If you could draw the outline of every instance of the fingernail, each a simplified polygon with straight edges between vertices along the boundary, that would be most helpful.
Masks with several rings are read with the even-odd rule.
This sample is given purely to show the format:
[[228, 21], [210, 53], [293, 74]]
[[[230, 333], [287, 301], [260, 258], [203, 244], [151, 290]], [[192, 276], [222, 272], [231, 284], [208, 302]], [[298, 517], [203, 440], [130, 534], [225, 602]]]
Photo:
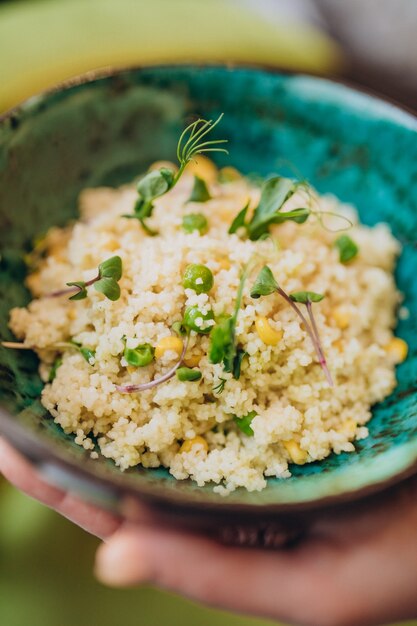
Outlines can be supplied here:
[[130, 537], [121, 536], [112, 538], [108, 543], [103, 543], [99, 548], [97, 552], [95, 564], [95, 574], [99, 581], [106, 585], [117, 587], [129, 586], [144, 583], [147, 579], [149, 571], [143, 558], [141, 551], [139, 542]]

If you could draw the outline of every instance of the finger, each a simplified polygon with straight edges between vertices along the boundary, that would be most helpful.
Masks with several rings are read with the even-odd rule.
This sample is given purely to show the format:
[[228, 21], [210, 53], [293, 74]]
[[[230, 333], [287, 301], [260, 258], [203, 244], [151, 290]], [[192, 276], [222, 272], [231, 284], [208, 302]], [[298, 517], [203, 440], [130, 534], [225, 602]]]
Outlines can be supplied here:
[[[118, 587], [150, 582], [209, 604], [241, 612], [267, 616], [286, 621], [307, 622], [308, 588], [305, 574], [299, 564], [298, 553], [249, 550], [225, 547], [209, 539], [179, 532], [145, 527], [124, 527], [98, 549], [96, 560], [96, 576], [105, 584]], [[304, 593], [303, 603], [299, 598]]]
[[7, 480], [20, 490], [56, 511], [88, 532], [102, 538], [108, 537], [118, 529], [121, 523], [120, 519], [106, 511], [85, 502], [74, 495], [57, 488], [45, 482], [27, 460], [26, 460], [6, 442], [0, 438], [0, 470]]

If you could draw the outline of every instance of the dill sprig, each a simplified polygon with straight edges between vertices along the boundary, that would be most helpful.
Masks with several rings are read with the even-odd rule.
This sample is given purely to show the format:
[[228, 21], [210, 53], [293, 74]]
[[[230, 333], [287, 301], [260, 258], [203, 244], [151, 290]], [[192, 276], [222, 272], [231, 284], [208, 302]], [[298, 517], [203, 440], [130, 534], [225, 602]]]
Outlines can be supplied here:
[[126, 218], [138, 220], [147, 234], [153, 236], [158, 233], [150, 228], [146, 220], [152, 216], [155, 199], [170, 191], [178, 182], [187, 166], [197, 155], [210, 152], [218, 152], [229, 153], [220, 144], [228, 143], [226, 139], [206, 140], [207, 135], [218, 125], [224, 115], [222, 113], [215, 121], [202, 119], [198, 119], [186, 127], [181, 134], [177, 146], [177, 156], [179, 167], [178, 172], [166, 167], [151, 171], [142, 178], [137, 185], [138, 197], [131, 214], [122, 215]]

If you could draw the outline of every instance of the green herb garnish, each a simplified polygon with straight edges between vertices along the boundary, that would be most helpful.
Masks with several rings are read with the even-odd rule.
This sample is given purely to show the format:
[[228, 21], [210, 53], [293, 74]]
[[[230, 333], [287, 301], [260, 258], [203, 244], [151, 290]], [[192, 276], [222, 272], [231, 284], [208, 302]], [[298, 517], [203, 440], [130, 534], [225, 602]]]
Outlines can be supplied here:
[[193, 202], [202, 203], [206, 202], [212, 198], [207, 186], [206, 182], [200, 177], [194, 174], [194, 179], [193, 188], [190, 196], [186, 202]]
[[223, 378], [219, 378], [219, 382], [212, 388], [215, 393], [219, 395], [223, 392], [227, 381], [227, 379]]
[[202, 375], [200, 371], [196, 369], [185, 367], [181, 367], [176, 370], [176, 374], [178, 379], [183, 382], [188, 381], [193, 381], [191, 382], [197, 381], [201, 379]]
[[118, 256], [114, 256], [101, 263], [98, 267], [98, 275], [89, 281], [74, 281], [66, 283], [69, 288], [53, 292], [48, 297], [56, 297], [73, 293], [74, 295], [70, 296], [69, 300], [81, 300], [87, 298], [87, 287], [94, 285], [95, 290], [105, 295], [110, 301], [117, 301], [120, 297], [120, 289], [118, 282], [122, 275], [122, 259]]
[[258, 240], [264, 235], [269, 233], [269, 227], [273, 224], [279, 224], [289, 220], [294, 221], [300, 224], [305, 222], [308, 218], [310, 214], [310, 210], [306, 208], [298, 208], [290, 211], [282, 212], [285, 202], [299, 189], [299, 184], [291, 179], [276, 176], [269, 179], [263, 183], [261, 191], [261, 197], [258, 205], [255, 209], [252, 217], [247, 223], [245, 220], [249, 205], [248, 203], [238, 214], [233, 221], [228, 233], [233, 233], [243, 226], [246, 229], [248, 237], [252, 240]]
[[187, 126], [181, 134], [177, 147], [177, 156], [179, 164], [179, 168], [177, 172], [168, 168], [162, 168], [150, 172], [141, 179], [137, 186], [139, 197], [134, 206], [132, 214], [127, 214], [122, 217], [137, 219], [148, 234], [153, 235], [158, 234], [147, 226], [146, 220], [151, 217], [154, 207], [154, 200], [168, 192], [177, 184], [189, 162], [199, 154], [210, 152], [221, 152], [228, 153], [225, 149], [218, 146], [227, 142], [227, 140], [205, 140], [206, 135], [212, 131], [222, 118], [222, 113], [215, 121], [199, 119]]
[[56, 377], [56, 376], [58, 368], [62, 365], [62, 357], [60, 356], [58, 357], [57, 357], [53, 363], [49, 372], [48, 381], [51, 384]]
[[358, 255], [359, 249], [356, 243], [347, 235], [342, 235], [336, 239], [334, 243], [335, 247], [338, 249], [340, 262], [347, 263]]
[[[311, 340], [315, 349], [319, 362], [326, 376], [329, 386], [333, 386], [333, 382], [328, 368], [312, 309], [312, 302], [318, 302], [322, 300], [324, 296], [316, 293], [307, 291], [295, 292], [289, 295], [281, 288], [275, 279], [271, 270], [268, 266], [264, 266], [260, 272], [251, 290], [251, 297], [256, 298], [270, 295], [276, 292], [287, 301], [302, 321], [303, 325]], [[306, 305], [309, 321], [306, 318], [296, 303], [301, 303]]]
[[139, 345], [133, 349], [126, 347], [123, 355], [128, 365], [135, 367], [144, 367], [150, 364], [153, 360], [155, 351], [152, 345], [148, 343], [144, 343]]
[[254, 432], [251, 426], [252, 421], [257, 415], [256, 411], [251, 411], [246, 415], [241, 417], [233, 416], [233, 420], [242, 432], [248, 436], [253, 436]]
[[189, 234], [197, 230], [201, 235], [205, 234], [208, 230], [208, 222], [206, 217], [201, 213], [191, 213], [183, 216], [182, 223], [182, 227], [185, 232]]
[[231, 372], [236, 379], [239, 378], [242, 359], [245, 354], [243, 350], [236, 344], [236, 326], [238, 315], [242, 302], [244, 285], [246, 281], [250, 264], [248, 263], [243, 270], [241, 274], [240, 282], [236, 299], [234, 311], [232, 315], [223, 316], [213, 328], [210, 334], [210, 339], [209, 358], [212, 363], [218, 363], [222, 362], [225, 372]]

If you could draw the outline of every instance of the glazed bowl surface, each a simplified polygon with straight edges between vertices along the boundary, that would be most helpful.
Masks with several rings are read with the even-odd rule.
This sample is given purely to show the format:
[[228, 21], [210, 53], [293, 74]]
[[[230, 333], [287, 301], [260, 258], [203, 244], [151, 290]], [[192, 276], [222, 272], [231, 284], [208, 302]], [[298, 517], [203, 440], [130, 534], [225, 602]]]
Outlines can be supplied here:
[[173, 158], [179, 132], [191, 115], [213, 118], [223, 112], [222, 136], [229, 138], [230, 156], [219, 154], [215, 160], [220, 165], [233, 165], [244, 173], [297, 175], [307, 179], [320, 193], [331, 192], [341, 200], [355, 204], [365, 225], [385, 221], [404, 246], [395, 275], [410, 315], [399, 322], [397, 334], [407, 340], [410, 356], [397, 368], [398, 386], [391, 396], [374, 408], [369, 437], [356, 443], [356, 453], [333, 455], [321, 462], [292, 467], [291, 479], [268, 479], [266, 490], [250, 493], [240, 488], [226, 497], [215, 494], [211, 484], [201, 488], [191, 481], [177, 481], [165, 470], [133, 469], [122, 473], [107, 459], [94, 460], [55, 424], [38, 399], [43, 386], [38, 375], [35, 355], [0, 348], [0, 431], [54, 482], [73, 488], [89, 499], [118, 509], [127, 494], [191, 525], [220, 519], [275, 519], [280, 516], [294, 516], [342, 502], [349, 502], [378, 491], [417, 470], [417, 120], [412, 115], [388, 103], [335, 82], [309, 76], [285, 74], [260, 68], [186, 65], [150, 67], [115, 71], [81, 78], [28, 101], [4, 116], [0, 122], [0, 323], [2, 341], [13, 339], [7, 326], [9, 309], [27, 303], [30, 295], [24, 286], [24, 258], [34, 238], [54, 225], [63, 225], [76, 216], [78, 194], [83, 188], [103, 185], [116, 186], [130, 181], [154, 161]]

